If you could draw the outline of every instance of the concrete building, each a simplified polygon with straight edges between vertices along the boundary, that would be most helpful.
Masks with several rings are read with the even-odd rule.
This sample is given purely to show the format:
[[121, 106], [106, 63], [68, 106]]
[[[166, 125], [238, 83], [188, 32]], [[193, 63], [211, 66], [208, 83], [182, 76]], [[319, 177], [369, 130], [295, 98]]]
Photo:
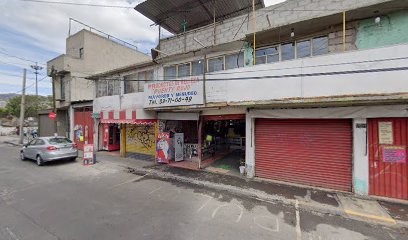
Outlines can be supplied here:
[[[406, 1], [354, 0], [291, 0], [265, 8], [262, 1], [256, 1], [256, 22], [252, 15], [252, 0], [221, 1], [178, 1], [160, 5], [158, 0], [147, 0], [134, 8], [175, 35], [161, 40], [153, 55], [155, 66], [152, 82], [146, 82], [140, 98], [124, 102], [123, 90], [118, 90], [116, 96], [95, 101], [94, 112], [120, 120], [120, 110], [137, 109], [157, 117], [157, 130], [156, 161], [178, 166], [204, 168], [235, 175], [241, 165], [248, 178], [254, 177], [375, 196], [408, 199], [408, 166], [406, 156], [408, 130], [408, 83], [405, 76], [408, 72], [407, 58], [408, 46], [408, 5]], [[109, 108], [110, 113], [102, 113], [114, 100], [117, 107]], [[178, 9], [190, 10], [182, 14], [174, 14]], [[126, 102], [131, 105], [122, 106]]]
[[157, 114], [153, 111], [145, 111], [143, 107], [144, 95], [144, 85], [147, 80], [157, 78], [157, 69], [155, 63], [151, 60], [123, 67], [100, 73], [87, 77], [87, 79], [95, 81], [96, 89], [94, 96], [93, 106], [95, 129], [94, 141], [95, 149], [109, 151], [120, 151], [122, 156], [129, 156], [142, 159], [154, 160], [155, 155], [157, 128]]
[[96, 73], [143, 61], [149, 60], [150, 57], [130, 47], [115, 39], [105, 37], [84, 29], [70, 36], [66, 40], [66, 53], [59, 56], [47, 62], [47, 70], [54, 83], [56, 100], [58, 133], [59, 135], [68, 136], [77, 142], [80, 147], [87, 142], [93, 142], [93, 121], [91, 117], [92, 111], [92, 101], [94, 97], [95, 88], [93, 81], [85, 80], [86, 77]]

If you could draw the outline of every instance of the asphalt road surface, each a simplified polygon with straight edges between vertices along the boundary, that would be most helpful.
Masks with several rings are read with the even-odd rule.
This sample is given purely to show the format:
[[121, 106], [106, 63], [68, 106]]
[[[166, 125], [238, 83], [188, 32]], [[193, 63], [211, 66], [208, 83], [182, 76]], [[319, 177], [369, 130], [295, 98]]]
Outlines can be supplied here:
[[376, 225], [332, 215], [323, 215], [302, 210], [295, 205], [286, 205], [279, 203], [268, 203], [237, 197], [226, 193], [209, 190], [175, 182], [167, 182], [143, 176], [139, 176], [125, 172], [123, 168], [115, 164], [101, 163], [88, 167], [82, 166], [79, 161], [54, 163], [41, 167], [30, 161], [20, 161], [18, 157], [18, 148], [2, 144], [0, 148], [0, 239], [5, 240], [92, 239], [156, 239], [170, 240], [197, 239], [231, 239], [235, 240], [264, 239], [323, 240], [348, 239], [408, 239], [405, 229], [388, 226]]

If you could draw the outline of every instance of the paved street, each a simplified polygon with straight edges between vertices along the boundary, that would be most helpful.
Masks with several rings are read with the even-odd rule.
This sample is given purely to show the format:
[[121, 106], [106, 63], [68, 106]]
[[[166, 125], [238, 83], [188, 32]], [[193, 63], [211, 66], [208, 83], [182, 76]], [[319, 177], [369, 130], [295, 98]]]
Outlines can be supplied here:
[[39, 168], [34, 162], [18, 160], [18, 147], [2, 144], [0, 150], [0, 240], [35, 239], [35, 240], [60, 239], [172, 239], [176, 240], [189, 239], [296, 239], [312, 240], [337, 239], [407, 239], [407, 230], [395, 226], [375, 225], [338, 216], [318, 214], [299, 209], [296, 205], [286, 205], [279, 203], [268, 203], [238, 197], [225, 193], [194, 187], [176, 182], [168, 182], [128, 173], [118, 164], [102, 162], [90, 167], [84, 167], [78, 162], [64, 162], [49, 164]]

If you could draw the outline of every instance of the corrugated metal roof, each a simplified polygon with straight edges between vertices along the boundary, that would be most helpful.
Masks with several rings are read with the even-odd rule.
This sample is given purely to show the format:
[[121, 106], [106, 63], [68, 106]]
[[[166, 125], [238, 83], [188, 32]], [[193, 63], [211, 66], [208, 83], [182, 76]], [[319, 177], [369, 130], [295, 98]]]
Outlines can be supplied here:
[[[147, 0], [137, 5], [134, 10], [136, 10], [154, 22], [170, 32], [176, 34], [184, 32], [183, 26], [185, 21], [186, 31], [201, 27], [209, 24], [214, 21], [213, 16], [215, 12], [216, 21], [221, 21], [225, 19], [241, 15], [248, 12], [252, 9], [252, 0], [165, 0]], [[255, 3], [256, 9], [264, 8], [265, 6], [263, 0], [256, 0]]]
[[127, 65], [122, 67], [117, 68], [102, 72], [91, 75], [87, 77], [86, 78], [86, 79], [91, 80], [98, 80], [98, 78], [107, 76], [132, 70], [136, 70], [140, 68], [151, 66], [155, 65], [156, 63], [151, 60], [147, 60], [149, 61], [144, 61], [139, 63]]

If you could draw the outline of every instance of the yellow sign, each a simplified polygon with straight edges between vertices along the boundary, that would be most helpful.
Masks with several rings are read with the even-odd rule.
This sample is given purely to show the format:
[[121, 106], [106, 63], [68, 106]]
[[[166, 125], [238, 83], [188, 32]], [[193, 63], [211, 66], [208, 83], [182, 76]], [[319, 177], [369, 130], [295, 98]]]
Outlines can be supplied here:
[[393, 126], [392, 122], [379, 122], [378, 125], [378, 132], [379, 144], [393, 144]]

